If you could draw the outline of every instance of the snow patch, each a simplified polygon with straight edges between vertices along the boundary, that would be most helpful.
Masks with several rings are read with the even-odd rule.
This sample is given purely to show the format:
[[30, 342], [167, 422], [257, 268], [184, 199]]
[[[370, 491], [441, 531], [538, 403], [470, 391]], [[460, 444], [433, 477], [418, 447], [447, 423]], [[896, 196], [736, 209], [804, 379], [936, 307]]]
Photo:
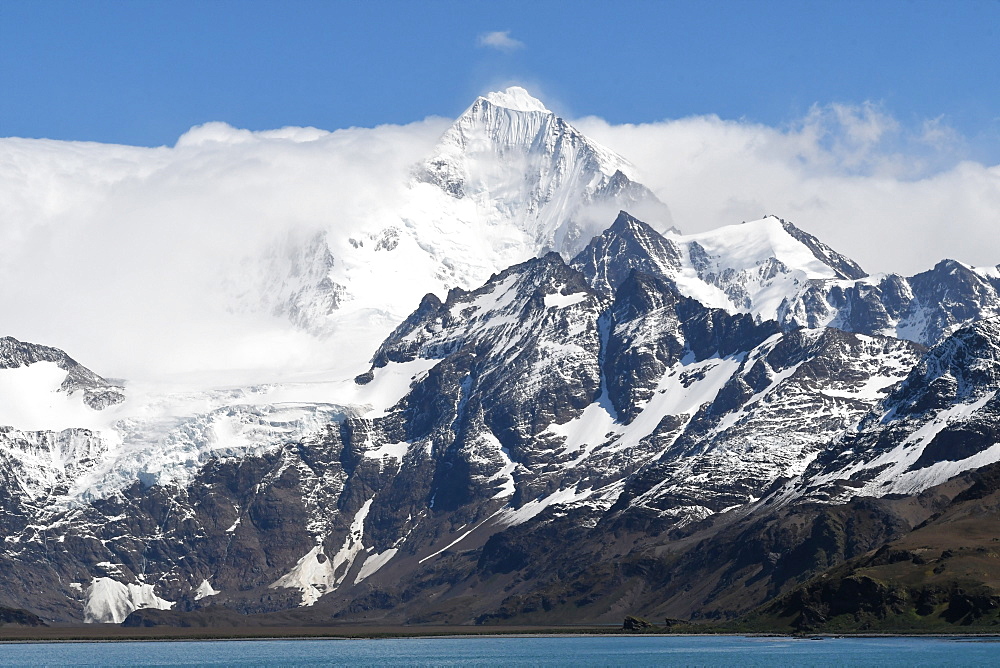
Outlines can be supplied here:
[[503, 480], [502, 487], [492, 498], [497, 499], [511, 497], [515, 492], [515, 481], [512, 473], [517, 469], [517, 465], [511, 460], [509, 451], [501, 445], [498, 439], [491, 433], [488, 435], [495, 442], [494, 445], [498, 448], [503, 461], [503, 464], [500, 470], [490, 478], [490, 481], [499, 480]]
[[207, 579], [203, 579], [201, 583], [194, 591], [194, 600], [200, 600], [207, 597], [217, 595], [222, 592], [213, 588]]
[[368, 459], [381, 460], [384, 458], [394, 459], [397, 463], [400, 463], [408, 450], [410, 443], [405, 441], [397, 443], [387, 443], [375, 449], [363, 452], [363, 457]]
[[531, 520], [549, 506], [575, 503], [585, 500], [595, 491], [591, 489], [579, 491], [574, 487], [557, 491], [547, 496], [533, 500], [516, 509], [508, 508], [502, 509], [497, 520], [498, 524], [510, 527], [518, 525]]
[[311, 606], [324, 594], [334, 586], [336, 581], [335, 573], [330, 560], [324, 553], [322, 545], [316, 545], [303, 556], [288, 573], [270, 585], [269, 588], [292, 588], [299, 589], [302, 593], [300, 606]]
[[302, 593], [301, 606], [312, 606], [324, 594], [334, 590], [342, 583], [355, 559], [365, 549], [362, 543], [364, 523], [374, 498], [365, 502], [354, 517], [343, 545], [331, 559], [325, 555], [322, 544], [318, 544], [303, 556], [289, 572], [270, 585], [269, 588], [290, 588], [299, 589]]
[[971, 269], [981, 276], [987, 278], [1000, 280], [1000, 265], [996, 266], [978, 267], [974, 267]]
[[565, 295], [558, 293], [544, 295], [544, 303], [547, 308], [565, 308], [584, 301], [588, 296], [586, 292], [572, 293], [574, 294]]
[[421, 564], [439, 555], [463, 540], [479, 528], [488, 522], [500, 513], [502, 511], [497, 511], [470, 529], [461, 534], [459, 537], [449, 543], [444, 547], [429, 555], [419, 560], [418, 564]]
[[399, 550], [396, 548], [391, 548], [382, 552], [371, 555], [366, 559], [353, 583], [357, 584], [374, 574], [393, 558]]
[[666, 415], [693, 415], [701, 406], [714, 400], [723, 386], [740, 367], [741, 358], [712, 358], [698, 362], [676, 365], [661, 378], [652, 397], [636, 418], [626, 425], [618, 422], [613, 414], [609, 400], [604, 396], [584, 409], [579, 416], [561, 425], [551, 424], [543, 433], [563, 438], [563, 453], [578, 456], [562, 465], [566, 468], [576, 467], [586, 460], [601, 446], [617, 451], [633, 448], [654, 432]]
[[412, 383], [424, 375], [441, 361], [437, 359], [418, 358], [404, 363], [389, 363], [384, 367], [373, 369], [374, 377], [368, 384], [357, 386], [351, 397], [344, 397], [345, 403], [370, 406], [369, 410], [363, 417], [373, 419], [384, 416], [388, 410], [395, 406], [410, 390]]
[[174, 604], [155, 595], [154, 588], [152, 584], [123, 584], [111, 578], [105, 577], [95, 577], [87, 590], [87, 600], [84, 610], [84, 623], [113, 623], [120, 624], [130, 614], [136, 610], [150, 608], [164, 610], [170, 609]]

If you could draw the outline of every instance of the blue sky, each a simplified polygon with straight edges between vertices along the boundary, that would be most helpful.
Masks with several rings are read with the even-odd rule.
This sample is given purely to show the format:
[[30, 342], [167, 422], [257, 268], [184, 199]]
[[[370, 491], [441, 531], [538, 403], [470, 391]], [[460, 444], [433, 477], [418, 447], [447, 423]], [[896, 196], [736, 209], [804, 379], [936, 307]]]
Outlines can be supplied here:
[[[298, 357], [313, 344], [287, 344], [285, 330], [260, 324], [231, 346], [225, 269], [242, 278], [242, 257], [258, 257], [283, 237], [319, 228], [337, 238], [365, 222], [402, 214], [390, 206], [447, 127], [479, 94], [519, 82], [595, 141], [631, 161], [638, 179], [670, 208], [670, 223], [691, 234], [777, 213], [874, 272], [897, 271], [912, 275], [948, 257], [979, 266], [996, 267], [1000, 254], [1000, 1], [607, 2], [519, 1], [358, 2], [186, 0], [0, 0], [0, 308], [21, 338], [64, 347], [111, 374], [134, 377], [177, 362], [212, 370], [220, 359], [256, 360], [260, 344]], [[352, 131], [252, 133], [288, 126]], [[89, 140], [90, 144], [20, 139]]]
[[[349, 2], [107, 1], [69, 2], [4, 0], [0, 5], [0, 136], [46, 137], [146, 145], [172, 144], [189, 127], [216, 119], [253, 130], [306, 124], [326, 129], [416, 121], [429, 115], [456, 116], [480, 92], [510, 82], [525, 83], [554, 109], [571, 117], [598, 115], [613, 123], [646, 122], [706, 113], [778, 126], [803, 117], [814, 104], [875, 102], [905, 125], [938, 118], [964, 136], [985, 161], [1000, 160], [1000, 1], [791, 2]], [[482, 35], [502, 30], [521, 47], [504, 49], [481, 44]]]

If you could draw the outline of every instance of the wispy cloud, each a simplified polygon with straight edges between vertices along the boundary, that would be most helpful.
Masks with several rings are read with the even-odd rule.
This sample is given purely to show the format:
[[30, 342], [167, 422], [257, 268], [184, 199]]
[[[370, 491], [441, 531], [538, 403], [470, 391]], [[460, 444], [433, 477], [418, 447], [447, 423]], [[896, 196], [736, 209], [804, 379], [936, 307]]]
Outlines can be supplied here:
[[506, 52], [514, 51], [525, 47], [524, 43], [510, 36], [510, 31], [494, 31], [479, 35], [477, 42], [478, 46], [483, 47], [491, 48]]

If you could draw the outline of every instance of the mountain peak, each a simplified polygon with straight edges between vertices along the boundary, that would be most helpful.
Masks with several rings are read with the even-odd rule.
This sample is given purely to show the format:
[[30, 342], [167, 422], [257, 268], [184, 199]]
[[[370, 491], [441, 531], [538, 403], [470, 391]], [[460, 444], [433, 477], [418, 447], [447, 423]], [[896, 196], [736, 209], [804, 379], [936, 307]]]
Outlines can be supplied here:
[[638, 226], [643, 226], [647, 225], [624, 210], [620, 210], [617, 217], [607, 231], [622, 232]]
[[487, 94], [481, 98], [494, 105], [516, 111], [529, 112], [542, 112], [551, 113], [539, 99], [533, 97], [525, 88], [517, 86], [511, 86], [502, 91], [495, 91]]
[[867, 273], [855, 262], [849, 258], [835, 251], [812, 235], [798, 228], [791, 223], [775, 216], [771, 215], [765, 219], [774, 219], [780, 223], [785, 232], [808, 248], [816, 258], [835, 270], [840, 278], [856, 280], [867, 277]]
[[608, 209], [637, 208], [653, 213], [655, 220], [669, 224], [669, 211], [648, 189], [635, 180], [633, 167], [626, 159], [582, 134], [519, 86], [478, 98], [444, 133], [430, 156], [413, 171], [417, 181], [435, 185], [453, 198], [473, 202], [491, 230], [509, 228], [502, 244], [507, 248], [525, 248], [522, 258], [554, 250], [569, 258], [579, 252], [593, 236], [605, 228]]
[[684, 236], [685, 241], [695, 242], [709, 254], [728, 268], [739, 270], [753, 270], [771, 259], [777, 260], [786, 267], [801, 270], [806, 278], [860, 279], [867, 275], [856, 263], [835, 251], [814, 237], [777, 216], [769, 215], [761, 219], [722, 227], [705, 232]]
[[594, 237], [586, 247], [571, 261], [571, 265], [585, 276], [595, 290], [609, 298], [634, 270], [653, 275], [669, 277], [681, 269], [681, 255], [677, 246], [650, 226], [624, 211], [620, 211], [614, 223], [601, 234]]

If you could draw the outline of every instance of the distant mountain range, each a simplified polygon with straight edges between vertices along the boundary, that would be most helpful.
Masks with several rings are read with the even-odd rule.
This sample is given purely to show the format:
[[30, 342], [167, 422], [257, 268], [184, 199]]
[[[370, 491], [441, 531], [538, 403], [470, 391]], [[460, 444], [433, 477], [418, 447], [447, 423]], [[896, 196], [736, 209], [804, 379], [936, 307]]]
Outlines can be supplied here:
[[[668, 208], [640, 183], [628, 162], [587, 138], [518, 87], [477, 99], [413, 173], [391, 215], [375, 210], [364, 234], [294, 236], [246, 266], [245, 283], [234, 286], [233, 308], [274, 312], [335, 346], [372, 355], [358, 377], [150, 395], [101, 377], [53, 347], [0, 338], [0, 605], [53, 622], [175, 624], [260, 622], [541, 623], [619, 622], [627, 614], [698, 621], [739, 619], [788, 629], [888, 628], [910, 614], [910, 627], [999, 623], [1000, 594], [984, 532], [996, 522], [994, 467], [1000, 458], [1000, 267], [975, 268], [947, 259], [917, 276], [867, 275], [856, 263], [777, 215], [687, 236], [672, 227]], [[905, 582], [887, 583], [885, 565], [905, 562]]]

